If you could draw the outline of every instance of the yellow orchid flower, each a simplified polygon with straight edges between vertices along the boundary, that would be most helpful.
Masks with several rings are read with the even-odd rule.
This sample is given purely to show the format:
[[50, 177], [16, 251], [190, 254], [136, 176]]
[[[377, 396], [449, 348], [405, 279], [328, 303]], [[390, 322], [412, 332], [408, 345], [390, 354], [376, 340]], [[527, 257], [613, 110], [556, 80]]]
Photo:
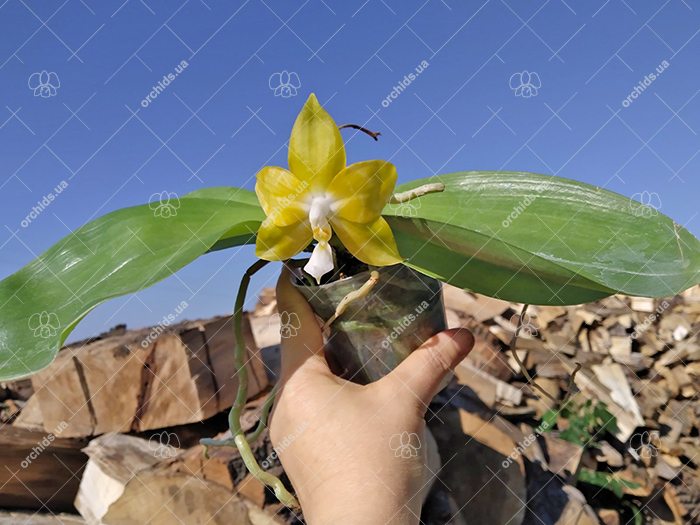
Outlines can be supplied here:
[[317, 243], [304, 269], [319, 282], [321, 277], [333, 269], [333, 255], [329, 242], [334, 232], [353, 256], [368, 265], [385, 266], [402, 262], [391, 228], [380, 214], [393, 192], [397, 177], [395, 166], [385, 161], [377, 160], [364, 161], [347, 166], [344, 145], [338, 128], [330, 115], [322, 108], [314, 94], [311, 94], [295, 122], [289, 142], [288, 162], [290, 170], [269, 166], [257, 173], [255, 190], [267, 218], [259, 228], [256, 244], [256, 256], [269, 261], [285, 260], [297, 255], [315, 239]]

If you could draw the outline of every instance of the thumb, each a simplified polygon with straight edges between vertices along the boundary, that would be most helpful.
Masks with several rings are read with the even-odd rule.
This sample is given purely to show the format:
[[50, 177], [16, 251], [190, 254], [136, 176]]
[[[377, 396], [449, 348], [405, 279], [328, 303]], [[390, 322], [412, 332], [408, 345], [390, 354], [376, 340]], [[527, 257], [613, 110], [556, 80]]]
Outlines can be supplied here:
[[406, 386], [418, 400], [420, 407], [424, 410], [438, 392], [443, 381], [453, 368], [459, 364], [470, 352], [474, 344], [474, 338], [471, 332], [464, 328], [444, 331], [427, 340], [424, 344], [414, 351], [389, 374], [380, 380], [394, 390]]
[[[309, 359], [315, 356], [320, 356], [323, 361], [323, 338], [320, 326], [311, 307], [301, 292], [294, 287], [291, 280], [292, 274], [284, 265], [277, 284], [276, 294], [278, 310], [281, 324], [281, 376], [280, 380], [283, 384], [291, 375]], [[322, 365], [327, 368], [324, 360]]]

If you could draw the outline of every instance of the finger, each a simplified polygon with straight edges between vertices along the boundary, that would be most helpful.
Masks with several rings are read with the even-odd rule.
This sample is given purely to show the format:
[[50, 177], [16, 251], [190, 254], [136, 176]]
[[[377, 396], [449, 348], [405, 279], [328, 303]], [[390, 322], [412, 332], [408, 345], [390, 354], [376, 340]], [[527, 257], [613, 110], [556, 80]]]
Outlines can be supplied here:
[[424, 410], [440, 388], [441, 384], [451, 370], [465, 358], [474, 346], [474, 336], [465, 328], [444, 331], [434, 336], [413, 352], [389, 374], [379, 382], [385, 382], [389, 388], [395, 389], [399, 386], [405, 386], [417, 399]]
[[281, 382], [286, 381], [295, 371], [312, 357], [316, 356], [320, 357], [323, 363], [323, 339], [321, 329], [313, 311], [305, 298], [294, 286], [291, 280], [292, 276], [290, 271], [285, 265], [278, 280], [276, 293], [278, 310], [282, 319], [290, 323], [288, 329], [283, 328], [281, 343]]

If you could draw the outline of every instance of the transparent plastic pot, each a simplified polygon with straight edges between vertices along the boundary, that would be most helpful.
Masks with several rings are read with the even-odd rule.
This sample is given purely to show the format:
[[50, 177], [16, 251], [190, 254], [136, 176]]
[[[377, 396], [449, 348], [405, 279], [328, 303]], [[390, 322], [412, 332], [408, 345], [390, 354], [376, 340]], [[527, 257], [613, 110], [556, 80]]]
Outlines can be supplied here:
[[[375, 381], [386, 375], [427, 339], [446, 329], [445, 314], [441, 282], [401, 265], [379, 268], [379, 281], [366, 296], [350, 303], [344, 313], [332, 323], [325, 347], [325, 356], [334, 374], [356, 383], [365, 384]], [[307, 286], [296, 280], [295, 285], [306, 298], [317, 315], [325, 320], [333, 316], [339, 303], [347, 294], [360, 288], [370, 278], [370, 272], [365, 272], [321, 286]]]

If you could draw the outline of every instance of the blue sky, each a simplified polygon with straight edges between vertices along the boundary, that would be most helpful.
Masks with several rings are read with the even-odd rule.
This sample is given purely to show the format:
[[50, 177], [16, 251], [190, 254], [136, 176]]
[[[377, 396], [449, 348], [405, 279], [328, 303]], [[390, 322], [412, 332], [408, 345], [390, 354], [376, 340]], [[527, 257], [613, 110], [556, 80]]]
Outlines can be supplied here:
[[[630, 196], [656, 193], [661, 211], [700, 235], [698, 208], [700, 154], [700, 76], [695, 58], [700, 51], [700, 4], [697, 0], [485, 1], [310, 0], [306, 1], [141, 0], [6, 0], [0, 7], [0, 210], [4, 233], [0, 233], [0, 277], [5, 277], [88, 220], [122, 207], [145, 203], [155, 193], [166, 191], [181, 195], [204, 186], [241, 186], [252, 190], [255, 172], [267, 164], [286, 166], [286, 140], [304, 100], [313, 91], [338, 123], [356, 123], [381, 132], [380, 142], [345, 131], [349, 162], [380, 157], [396, 164], [401, 182], [448, 172], [479, 169], [530, 171], [576, 179]], [[240, 275], [254, 259], [252, 247], [207, 255], [160, 284], [133, 297], [110, 301], [90, 313], [71, 338], [88, 337], [123, 321], [133, 328], [157, 323], [185, 299], [188, 319], [230, 312]], [[296, 72], [301, 84], [296, 96], [276, 97], [269, 78], [284, 71]], [[27, 226], [21, 225], [34, 206], [64, 180], [69, 186]], [[188, 65], [146, 108], [141, 104], [158, 82], [184, 60]], [[425, 60], [429, 65], [399, 96], [383, 106], [393, 87]], [[622, 101], [665, 60], [669, 66], [625, 108]], [[34, 91], [41, 72], [54, 73], [61, 85], [36, 97]], [[276, 266], [255, 279], [252, 291], [275, 284]], [[526, 99], [515, 90], [527, 76], [538, 93]]]

